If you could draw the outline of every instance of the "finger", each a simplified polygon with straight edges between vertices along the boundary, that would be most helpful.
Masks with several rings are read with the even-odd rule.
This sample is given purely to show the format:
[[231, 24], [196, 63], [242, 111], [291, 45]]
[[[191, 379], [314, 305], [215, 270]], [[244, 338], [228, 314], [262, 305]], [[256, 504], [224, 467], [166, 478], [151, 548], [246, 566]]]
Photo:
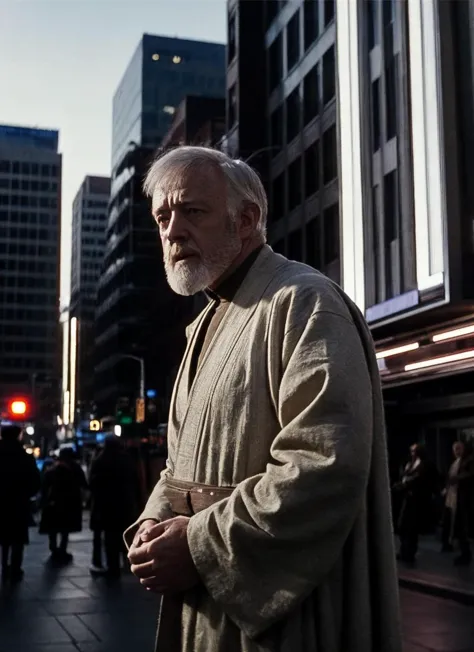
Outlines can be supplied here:
[[151, 541], [157, 538], [163, 534], [169, 526], [169, 522], [163, 522], [147, 528], [141, 533], [141, 539], [145, 542]]
[[155, 575], [153, 576], [140, 578], [140, 584], [141, 584], [147, 588], [158, 588], [158, 587], [162, 588], [163, 584], [163, 579], [158, 577]]
[[132, 564], [131, 569], [132, 573], [137, 577], [141, 579], [150, 577], [155, 576], [156, 570], [152, 562], [148, 562], [143, 564]]
[[128, 558], [131, 563], [136, 565], [141, 564], [152, 561], [152, 555], [149, 550], [149, 545], [142, 545], [129, 550]]

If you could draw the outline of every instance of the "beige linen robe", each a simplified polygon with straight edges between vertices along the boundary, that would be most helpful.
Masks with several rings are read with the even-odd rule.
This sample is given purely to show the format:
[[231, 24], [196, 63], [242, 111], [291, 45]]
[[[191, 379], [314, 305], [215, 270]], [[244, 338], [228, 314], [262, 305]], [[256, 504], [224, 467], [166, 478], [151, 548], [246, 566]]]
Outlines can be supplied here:
[[[231, 496], [190, 518], [188, 533], [189, 548], [203, 583], [183, 596], [181, 652], [401, 652], [396, 574], [394, 558], [381, 388], [370, 333], [359, 311], [336, 285], [306, 265], [289, 261], [265, 246], [245, 278], [206, 352], [190, 388], [188, 375], [193, 348], [208, 307], [188, 329], [188, 345], [176, 382], [169, 421], [167, 473], [177, 479], [235, 488]], [[150, 518], [165, 519], [172, 515], [163, 493], [163, 476], [154, 490], [139, 521]], [[158, 634], [157, 651], [170, 649]], [[136, 525], [125, 534], [129, 542]]]

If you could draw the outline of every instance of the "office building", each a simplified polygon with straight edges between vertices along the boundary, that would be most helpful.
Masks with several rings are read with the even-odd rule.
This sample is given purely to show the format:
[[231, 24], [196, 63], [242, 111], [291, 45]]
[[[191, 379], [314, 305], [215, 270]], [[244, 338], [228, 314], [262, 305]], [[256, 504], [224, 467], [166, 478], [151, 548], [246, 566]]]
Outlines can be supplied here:
[[[69, 335], [69, 342], [76, 340], [75, 352], [68, 348], [68, 361], [67, 383], [63, 381], [63, 391], [69, 391], [70, 407], [83, 418], [89, 418], [90, 413], [94, 412], [95, 327], [95, 315], [98, 285], [105, 249], [105, 239], [110, 191], [110, 179], [106, 177], [86, 176], [75, 197], [72, 208], [72, 249], [71, 272], [71, 295], [68, 313]], [[71, 358], [75, 359], [75, 365], [71, 364]]]
[[59, 348], [58, 344], [59, 277], [60, 255], [61, 156], [58, 152], [58, 131], [14, 126], [0, 125], [0, 401], [4, 402], [14, 395], [23, 395], [31, 406], [31, 419], [53, 422], [58, 409]]
[[[364, 313], [376, 340], [385, 395], [392, 457], [398, 465], [411, 441], [422, 439], [442, 469], [450, 462], [449, 448], [453, 438], [474, 436], [474, 396], [468, 390], [473, 377], [474, 343], [474, 288], [473, 187], [469, 180], [472, 168], [473, 110], [473, 6], [471, 2], [439, 2], [435, 0], [353, 0], [250, 3], [228, 0], [229, 39], [227, 136], [223, 141], [231, 153], [247, 157], [246, 128], [239, 111], [254, 67], [246, 57], [249, 30], [255, 27], [253, 47], [258, 54], [257, 40], [263, 45], [266, 83], [265, 101], [253, 105], [255, 120], [267, 124], [265, 144], [258, 137], [254, 142], [270, 199], [269, 241], [276, 250], [314, 266], [342, 285]], [[247, 4], [259, 4], [264, 15], [250, 24]]]
[[152, 418], [157, 421], [166, 419], [173, 378], [184, 344], [184, 325], [189, 322], [193, 301], [172, 294], [166, 283], [158, 234], [150, 213], [150, 202], [144, 198], [141, 188], [143, 179], [156, 151], [170, 127], [179, 104], [188, 95], [207, 97], [223, 97], [225, 86], [225, 45], [148, 35], [144, 35], [124, 74], [113, 100], [112, 157], [112, 179], [104, 264], [99, 284], [96, 323], [96, 345], [98, 360], [96, 371], [96, 397], [100, 414], [114, 415], [118, 404], [132, 407], [139, 391], [140, 369], [139, 361], [144, 360], [147, 389], [157, 395]]
[[177, 108], [171, 126], [161, 141], [161, 147], [165, 149], [179, 145], [193, 145], [214, 146], [224, 136], [226, 129], [225, 110], [226, 112], [225, 97], [215, 98], [199, 97], [188, 95], [181, 102]]

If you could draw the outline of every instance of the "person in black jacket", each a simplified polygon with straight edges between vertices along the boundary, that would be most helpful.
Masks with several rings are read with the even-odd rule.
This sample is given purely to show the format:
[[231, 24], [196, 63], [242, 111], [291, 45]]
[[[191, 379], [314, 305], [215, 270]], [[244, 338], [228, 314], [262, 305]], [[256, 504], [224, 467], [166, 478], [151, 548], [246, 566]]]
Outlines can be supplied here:
[[437, 487], [437, 472], [426, 459], [424, 448], [421, 444], [413, 444], [410, 448], [410, 454], [411, 458], [404, 468], [400, 481], [394, 485], [394, 490], [399, 495], [400, 507], [397, 522], [397, 529], [400, 539], [400, 550], [397, 556], [399, 560], [411, 563], [415, 561], [418, 548], [419, 535], [429, 528], [433, 513], [433, 497], [436, 493]]
[[[67, 550], [70, 533], [82, 531], [83, 490], [87, 489], [87, 483], [85, 475], [81, 467], [74, 459], [74, 452], [70, 447], [65, 447], [60, 450], [59, 459], [53, 466], [46, 471], [43, 478], [42, 495], [42, 513], [40, 525], [40, 534], [49, 534], [49, 539], [52, 561], [63, 562], [72, 561], [72, 555]], [[58, 538], [60, 534], [60, 541], [58, 546]]]
[[90, 524], [91, 530], [95, 533], [103, 532], [107, 565], [107, 575], [114, 577], [120, 576], [120, 557], [125, 551], [122, 535], [128, 523], [133, 521], [139, 514], [138, 493], [138, 479], [133, 464], [127, 454], [121, 449], [120, 440], [112, 434], [105, 441], [104, 449], [92, 463], [89, 478], [91, 497], [91, 519]]
[[2, 551], [2, 580], [20, 581], [23, 577], [22, 564], [25, 544], [29, 544], [29, 536], [28, 529], [31, 517], [31, 506], [30, 499], [40, 490], [40, 474], [33, 457], [27, 454], [20, 441], [22, 430], [19, 426], [11, 425], [1, 427], [0, 454], [0, 543]]

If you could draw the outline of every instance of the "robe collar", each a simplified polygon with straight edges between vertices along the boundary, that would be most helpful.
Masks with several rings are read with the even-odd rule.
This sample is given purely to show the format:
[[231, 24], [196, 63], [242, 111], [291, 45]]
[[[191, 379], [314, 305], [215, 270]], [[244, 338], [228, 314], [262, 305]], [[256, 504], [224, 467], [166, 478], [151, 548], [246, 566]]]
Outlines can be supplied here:
[[220, 284], [215, 291], [208, 289], [205, 290], [205, 294], [211, 301], [222, 302], [230, 302], [232, 301], [250, 269], [258, 257], [264, 245], [260, 245], [259, 247], [252, 251], [236, 270]]

